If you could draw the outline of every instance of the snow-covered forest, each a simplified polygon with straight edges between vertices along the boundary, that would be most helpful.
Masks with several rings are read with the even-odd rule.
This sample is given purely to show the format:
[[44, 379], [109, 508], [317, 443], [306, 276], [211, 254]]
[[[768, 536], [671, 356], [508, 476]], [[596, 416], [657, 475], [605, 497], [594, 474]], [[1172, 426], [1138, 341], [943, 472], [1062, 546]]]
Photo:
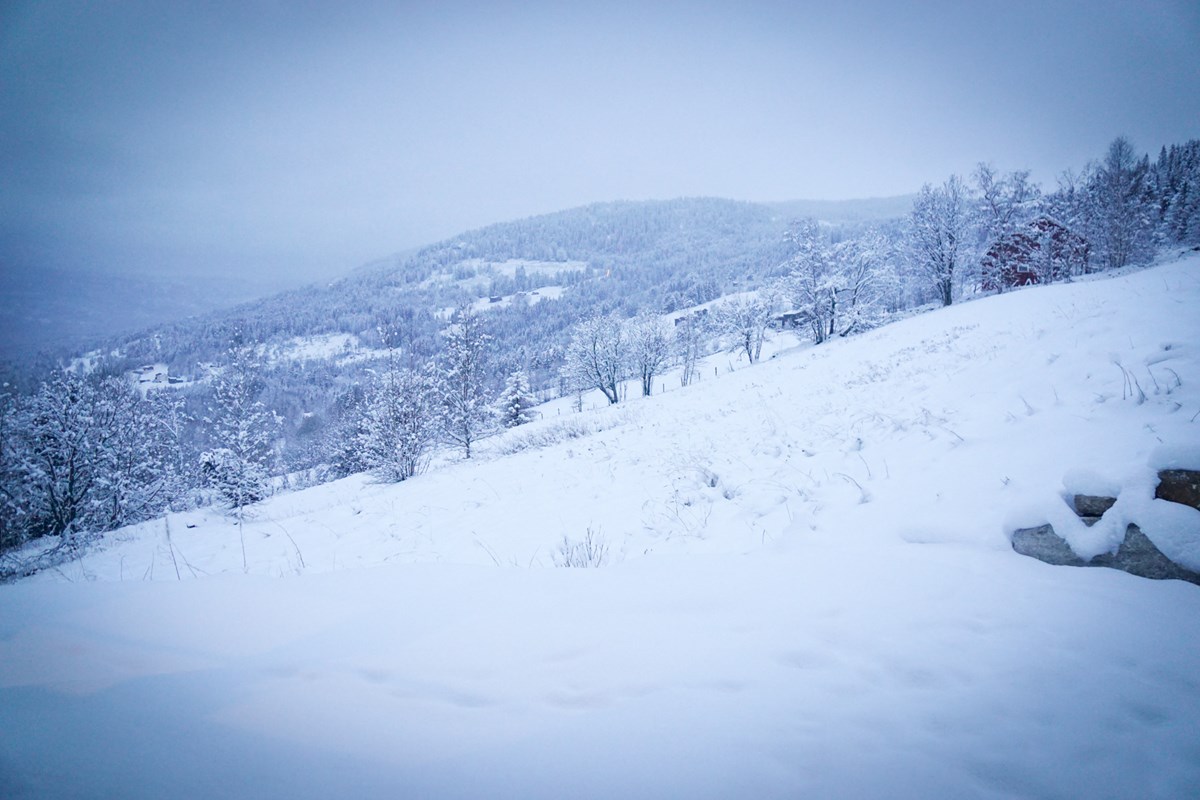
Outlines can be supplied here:
[[[571, 396], [580, 411], [595, 393], [609, 403], [662, 390], [665, 371], [682, 367], [675, 380], [685, 385], [701, 377], [696, 360], [719, 351], [754, 364], [769, 337], [783, 331], [821, 343], [864, 331], [919, 309], [1149, 262], [1160, 247], [1200, 244], [1200, 141], [1165, 147], [1153, 161], [1119, 137], [1100, 158], [1048, 188], [1035, 185], [1025, 171], [1006, 172], [982, 163], [973, 174], [922, 187], [904, 218], [788, 219], [778, 207], [709, 199], [597, 205], [472, 231], [398, 260], [384, 260], [333, 284], [278, 295], [225, 313], [186, 319], [101, 346], [70, 360], [14, 377], [0, 401], [0, 472], [3, 482], [0, 546], [7, 575], [21, 574], [75, 550], [97, 534], [175, 510], [211, 505], [239, 509], [282, 488], [308, 485], [367, 470], [389, 481], [413, 477], [438, 453], [471, 457], [473, 443], [536, 416], [535, 403]], [[24, 543], [51, 536], [58, 546], [32, 563], [16, 554]]]

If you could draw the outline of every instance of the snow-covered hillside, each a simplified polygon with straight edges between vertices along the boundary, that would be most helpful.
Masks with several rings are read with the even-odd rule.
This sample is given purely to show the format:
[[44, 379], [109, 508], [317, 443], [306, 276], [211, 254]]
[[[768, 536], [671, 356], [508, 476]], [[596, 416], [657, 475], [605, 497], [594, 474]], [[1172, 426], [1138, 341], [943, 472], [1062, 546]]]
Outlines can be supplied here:
[[[1015, 292], [918, 316], [859, 337], [801, 348], [781, 336], [774, 358], [751, 367], [721, 355], [687, 389], [667, 375], [661, 395], [575, 414], [569, 401], [542, 407], [543, 419], [491, 440], [471, 462], [445, 461], [402, 485], [380, 485], [363, 476], [276, 497], [252, 509], [243, 528], [214, 510], [190, 512], [110, 534], [101, 548], [69, 566], [0, 590], [0, 784], [6, 796], [851, 797], [1200, 797], [1200, 588], [1175, 581], [1153, 582], [1111, 570], [1051, 567], [1011, 551], [1011, 530], [1049, 521], [1087, 556], [1113, 547], [1130, 520], [1180, 563], [1200, 568], [1200, 515], [1152, 499], [1156, 468], [1200, 465], [1200, 257], [1193, 255], [1142, 272]], [[1063, 493], [1083, 484], [1120, 488], [1121, 504], [1094, 529], [1075, 523]], [[566, 548], [587, 538], [608, 548], [602, 569], [555, 569]]]

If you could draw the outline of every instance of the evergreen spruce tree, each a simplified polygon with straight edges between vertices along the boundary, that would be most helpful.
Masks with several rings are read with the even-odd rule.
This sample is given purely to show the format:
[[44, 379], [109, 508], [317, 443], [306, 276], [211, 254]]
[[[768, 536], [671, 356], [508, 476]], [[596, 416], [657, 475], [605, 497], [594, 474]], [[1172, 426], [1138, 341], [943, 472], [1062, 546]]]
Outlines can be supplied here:
[[206, 418], [213, 447], [201, 455], [201, 471], [206, 483], [217, 490], [224, 502], [241, 518], [243, 507], [265, 497], [268, 489], [268, 468], [272, 454], [272, 446], [282, 421], [261, 402], [262, 383], [257, 374], [249, 348], [239, 347], [231, 351], [228, 365], [215, 383], [212, 415]]
[[333, 477], [338, 478], [368, 470], [370, 466], [363, 455], [362, 442], [368, 392], [362, 385], [356, 383], [336, 398], [331, 405], [330, 411], [333, 421], [326, 429], [323, 445], [323, 455], [331, 470]]
[[532, 410], [536, 402], [531, 391], [527, 375], [523, 370], [517, 370], [508, 376], [503, 390], [497, 402], [497, 414], [502, 427], [511, 428], [533, 421], [536, 417], [536, 412]]
[[486, 394], [485, 357], [491, 337], [484, 331], [482, 319], [468, 308], [460, 308], [445, 334], [445, 345], [439, 373], [438, 392], [441, 410], [441, 433], [448, 442], [462, 448], [465, 458], [471, 458], [472, 445], [487, 432], [492, 419], [490, 398]]

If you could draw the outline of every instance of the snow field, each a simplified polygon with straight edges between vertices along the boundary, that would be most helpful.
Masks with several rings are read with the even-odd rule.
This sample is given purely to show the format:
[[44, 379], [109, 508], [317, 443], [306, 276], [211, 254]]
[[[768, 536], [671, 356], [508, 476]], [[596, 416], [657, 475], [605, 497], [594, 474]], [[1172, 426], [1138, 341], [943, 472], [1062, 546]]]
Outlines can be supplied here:
[[[78, 563], [0, 590], [0, 784], [9, 796], [548, 797], [1198, 797], [1200, 789], [1200, 590], [1186, 583], [1145, 581], [1113, 570], [1054, 568], [1010, 551], [1011, 529], [1050, 521], [1081, 551], [1103, 551], [1128, 520], [1184, 562], [1197, 557], [1187, 537], [1200, 515], [1152, 499], [1154, 471], [1200, 451], [1200, 257], [1117, 277], [1020, 291], [931, 313], [817, 348], [793, 347], [752, 368], [712, 358], [700, 383], [620, 406], [574, 415], [567, 400], [541, 408], [545, 419], [490, 440], [475, 461], [442, 460], [426, 475], [389, 487], [359, 476], [263, 502], [244, 526], [251, 575], [243, 575], [237, 525], [214, 511], [193, 512], [123, 530]], [[599, 570], [550, 569], [561, 538], [580, 540], [590, 528], [608, 543], [611, 563]], [[1084, 486], [1120, 489], [1119, 505], [1094, 529], [1077, 526], [1063, 496]]]
[[[810, 554], [649, 558], [602, 570], [500, 570], [478, 566], [410, 565], [275, 580], [251, 576], [166, 584], [109, 584], [99, 599], [89, 585], [26, 585], [13, 588], [5, 618], [3, 748], [18, 797], [83, 791], [84, 796], [212, 796], [213, 790], [258, 796], [340, 796], [560, 797], [565, 786], [580, 797], [742, 796], [1185, 797], [1200, 783], [1200, 749], [1194, 724], [1200, 701], [1195, 672], [1200, 624], [1194, 587], [1176, 583], [1153, 585], [1114, 571], [1056, 569], [1012, 555], [959, 547], [896, 545], [870, 548], [815, 546]], [[56, 751], [83, 755], [63, 764]]]

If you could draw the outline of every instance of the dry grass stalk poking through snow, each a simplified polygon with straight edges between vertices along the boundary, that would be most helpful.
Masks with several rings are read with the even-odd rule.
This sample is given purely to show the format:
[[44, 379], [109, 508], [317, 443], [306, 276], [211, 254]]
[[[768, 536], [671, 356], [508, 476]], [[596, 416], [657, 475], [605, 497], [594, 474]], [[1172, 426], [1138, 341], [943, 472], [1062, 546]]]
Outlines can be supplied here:
[[497, 453], [503, 456], [534, 449], [540, 449], [562, 442], [587, 436], [594, 432], [594, 428], [585, 421], [576, 419], [569, 419], [562, 422], [556, 423], [531, 430], [512, 434], [497, 446]]
[[604, 538], [588, 527], [584, 540], [573, 542], [564, 536], [559, 548], [553, 555], [554, 564], [558, 567], [586, 568], [603, 566], [608, 561], [608, 547]]

